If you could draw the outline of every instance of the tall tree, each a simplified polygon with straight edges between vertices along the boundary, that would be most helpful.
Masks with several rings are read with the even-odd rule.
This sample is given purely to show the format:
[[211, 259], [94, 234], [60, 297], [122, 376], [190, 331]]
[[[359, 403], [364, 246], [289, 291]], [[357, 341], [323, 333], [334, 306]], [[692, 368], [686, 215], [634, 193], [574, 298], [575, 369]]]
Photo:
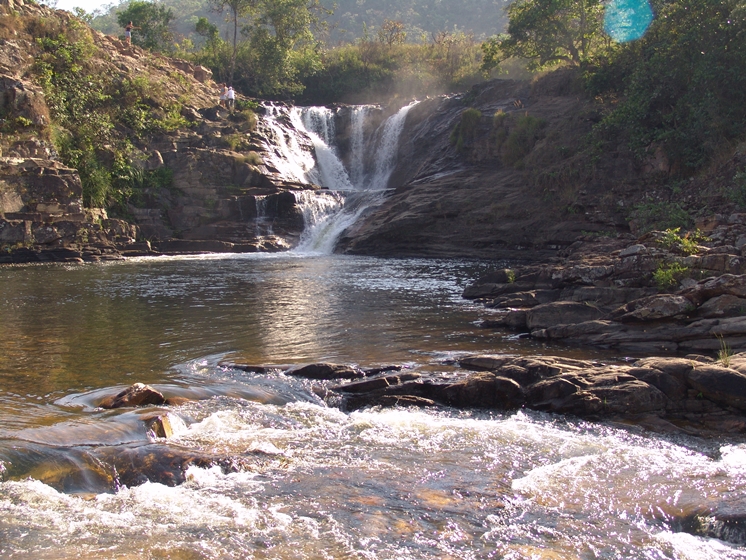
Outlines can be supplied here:
[[258, 4], [258, 0], [208, 0], [212, 10], [222, 13], [227, 7], [229, 11], [230, 20], [233, 24], [232, 51], [228, 76], [228, 85], [233, 85], [234, 76], [238, 49], [238, 40], [239, 22], [241, 18], [251, 15], [256, 9]]
[[528, 60], [529, 68], [536, 69], [564, 63], [577, 65], [588, 58], [599, 43], [605, 40], [602, 34], [603, 14], [603, 4], [601, 0], [518, 0], [508, 7], [509, 22], [507, 34], [492, 38], [483, 44], [484, 57], [483, 70], [490, 70], [507, 58], [518, 57]]
[[170, 53], [173, 49], [174, 37], [170, 27], [175, 17], [171, 9], [159, 4], [141, 0], [134, 0], [127, 5], [126, 9], [117, 12], [117, 20], [120, 26], [124, 27], [130, 20], [140, 29], [133, 33], [132, 42], [137, 45], [150, 50]]

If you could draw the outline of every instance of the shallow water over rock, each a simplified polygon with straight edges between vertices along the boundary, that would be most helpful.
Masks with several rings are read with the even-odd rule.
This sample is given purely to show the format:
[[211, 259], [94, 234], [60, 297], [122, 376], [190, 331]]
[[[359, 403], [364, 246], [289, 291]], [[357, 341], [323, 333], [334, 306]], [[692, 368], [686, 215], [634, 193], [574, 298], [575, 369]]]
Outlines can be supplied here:
[[[459, 297], [464, 287], [487, 266], [476, 262], [258, 255], [146, 259], [92, 266], [35, 266], [0, 269], [0, 556], [14, 558], [362, 558], [745, 558], [742, 546], [681, 531], [707, 525], [690, 521], [723, 511], [738, 518], [746, 482], [746, 448], [738, 442], [657, 436], [641, 430], [523, 411], [508, 414], [444, 409], [363, 409], [348, 414], [327, 405], [318, 395], [318, 382], [273, 371], [261, 375], [218, 365], [222, 362], [285, 364], [328, 361], [370, 367], [399, 363], [407, 371], [446, 376], [453, 374], [455, 357], [478, 353], [553, 354], [613, 361], [625, 357], [561, 350], [477, 327], [490, 312]], [[192, 399], [179, 406], [113, 410], [97, 408], [102, 399], [135, 382], [148, 383], [166, 396]], [[148, 418], [167, 411], [175, 434], [165, 441], [149, 431]], [[132, 475], [131, 464], [146, 473], [154, 467], [162, 474], [147, 481]]]

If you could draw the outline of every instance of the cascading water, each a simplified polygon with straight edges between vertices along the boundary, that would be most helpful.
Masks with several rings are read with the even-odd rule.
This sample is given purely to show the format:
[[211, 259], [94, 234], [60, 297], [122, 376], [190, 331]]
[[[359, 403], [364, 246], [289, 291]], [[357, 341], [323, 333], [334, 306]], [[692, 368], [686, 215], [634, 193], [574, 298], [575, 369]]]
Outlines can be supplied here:
[[271, 139], [266, 153], [263, 157], [265, 165], [270, 171], [275, 170], [281, 179], [294, 182], [309, 183], [309, 175], [316, 165], [313, 152], [313, 146], [309, 139], [305, 138], [293, 129], [292, 112], [288, 113], [284, 107], [272, 105], [266, 105], [266, 114], [257, 124], [267, 138]]
[[258, 238], [273, 234], [272, 227], [272, 222], [267, 217], [267, 196], [255, 196], [256, 211], [255, 228], [255, 236]]
[[373, 107], [368, 105], [351, 108], [351, 156], [350, 160], [351, 176], [351, 180], [354, 185], [362, 185], [365, 176], [364, 161], [364, 151], [365, 147], [364, 126], [370, 112]]
[[[314, 215], [314, 223], [306, 222], [306, 228], [297, 249], [301, 252], [317, 252], [327, 254], [332, 252], [340, 235], [355, 222], [368, 209], [381, 203], [392, 172], [395, 166], [399, 140], [408, 112], [418, 102], [414, 101], [401, 109], [385, 121], [375, 143], [377, 162], [373, 175], [366, 181], [363, 164], [366, 145], [364, 134], [364, 122], [371, 107], [365, 106], [353, 109], [351, 115], [351, 157], [353, 182], [333, 148], [335, 141], [334, 114], [329, 108], [304, 108], [301, 121], [313, 142], [319, 167], [318, 176], [325, 179], [321, 184], [344, 195], [340, 200], [340, 210], [332, 213], [304, 211], [304, 215]], [[306, 197], [302, 204], [315, 204], [318, 199]]]
[[353, 188], [346, 170], [336, 153], [334, 149], [335, 131], [332, 111], [324, 107], [310, 107], [302, 111], [298, 109], [293, 109], [290, 114], [291, 120], [298, 130], [304, 130], [309, 137], [314, 148], [318, 164], [311, 172], [309, 177], [329, 190], [340, 191], [349, 190]]
[[[282, 180], [323, 186], [324, 191], [311, 190], [295, 193], [296, 203], [304, 217], [304, 232], [296, 250], [300, 252], [331, 253], [340, 235], [368, 209], [381, 203], [391, 175], [396, 164], [399, 140], [408, 112], [418, 102], [414, 101], [388, 118], [368, 139], [365, 134], [365, 124], [374, 106], [358, 106], [350, 109], [350, 171], [345, 167], [336, 150], [335, 110], [324, 107], [291, 108], [272, 104], [266, 106], [266, 114], [259, 125], [272, 141], [264, 158], [268, 171], [276, 173]], [[365, 169], [365, 153], [371, 149], [376, 156], [374, 169], [368, 174]]]
[[390, 117], [384, 122], [383, 127], [376, 150], [377, 154], [375, 173], [368, 183], [367, 188], [371, 190], [383, 189], [387, 188], [390, 177], [396, 163], [396, 156], [399, 143], [399, 139], [405, 123], [408, 112], [417, 104], [417, 100], [408, 105], [403, 107], [395, 114]]

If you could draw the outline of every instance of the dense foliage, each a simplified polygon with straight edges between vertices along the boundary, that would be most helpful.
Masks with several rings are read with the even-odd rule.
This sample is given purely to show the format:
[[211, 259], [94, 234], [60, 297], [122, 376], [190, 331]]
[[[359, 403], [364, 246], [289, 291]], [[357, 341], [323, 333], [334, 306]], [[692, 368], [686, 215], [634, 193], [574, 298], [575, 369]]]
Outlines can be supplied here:
[[[410, 96], [463, 89], [480, 79], [478, 65], [486, 75], [518, 59], [537, 71], [570, 64], [584, 75], [589, 92], [603, 105], [603, 120], [596, 127], [596, 146], [625, 137], [641, 159], [656, 152], [665, 154], [675, 175], [688, 175], [703, 169], [726, 147], [745, 139], [746, 117], [746, 0], [651, 0], [652, 24], [640, 39], [624, 43], [615, 42], [604, 29], [604, 14], [614, 11], [624, 24], [624, 12], [633, 13], [636, 5], [651, 12], [646, 0], [517, 0], [509, 5], [507, 32], [482, 42], [481, 49], [471, 33], [444, 29], [490, 10], [503, 17], [501, 1], [472, 0], [465, 5], [425, 0], [340, 0], [331, 22], [349, 22], [349, 30], [339, 26], [324, 29], [324, 0], [165, 0], [159, 6], [173, 6], [180, 19], [192, 17], [191, 36], [176, 45], [176, 53], [210, 67], [218, 81], [232, 81], [243, 94], [272, 98], [289, 98], [303, 103], [358, 102], [381, 101], [393, 95]], [[328, 39], [332, 37], [352, 37], [352, 42], [329, 47]], [[130, 7], [145, 3], [135, 0]]]
[[[743, 140], [746, 126], [746, 2], [742, 0], [652, 0], [653, 22], [639, 40], [616, 44], [604, 31], [604, 9], [610, 10], [612, 2], [602, 3], [598, 0], [518, 0], [510, 6], [507, 34], [491, 38], [483, 44], [483, 70], [491, 70], [513, 57], [524, 57], [533, 68], [544, 69], [563, 64], [580, 67], [585, 75], [590, 93], [604, 102], [608, 115], [596, 129], [600, 138], [616, 139], [626, 136], [640, 158], [659, 149], [665, 153], [675, 175], [687, 175], [705, 167], [726, 145]], [[618, 6], [648, 8], [644, 0], [616, 0]]]
[[[320, 0], [320, 5], [327, 13], [324, 18], [328, 25], [325, 31], [317, 36], [328, 46], [335, 46], [341, 43], [353, 43], [368, 34], [375, 35], [386, 21], [398, 21], [402, 23], [409, 38], [419, 40], [421, 36], [429, 37], [439, 32], [463, 32], [481, 39], [502, 32], [507, 20], [505, 8], [510, 2], [506, 0], [463, 0], [459, 3], [448, 0]], [[172, 26], [173, 32], [197, 43], [193, 28], [200, 17], [205, 17], [218, 28], [222, 38], [229, 41], [233, 31], [231, 18], [226, 18], [227, 13], [211, 12], [209, 0], [159, 0], [158, 5], [173, 12], [175, 16]], [[129, 2], [125, 0], [108, 5], [94, 14], [93, 26], [106, 33], [115, 34], [122, 33], [115, 14], [126, 9]]]
[[543, 68], [563, 63], [577, 65], [587, 60], [604, 40], [601, 34], [604, 7], [601, 0], [517, 0], [508, 8], [509, 22], [507, 34], [489, 39], [484, 45], [485, 57], [484, 68], [488, 69], [499, 64], [502, 60], [517, 57], [527, 59], [532, 68]]
[[481, 55], [479, 44], [470, 36], [460, 33], [449, 33], [444, 32], [435, 35], [430, 42], [415, 44], [392, 39], [388, 35], [376, 38], [366, 38], [353, 45], [342, 46], [320, 53], [320, 68], [313, 68], [301, 77], [304, 89], [297, 99], [303, 103], [322, 104], [339, 101], [353, 103], [379, 102], [393, 96], [407, 97], [461, 90], [483, 79], [480, 71]]
[[[479, 69], [481, 58], [479, 43], [472, 34], [444, 29], [434, 30], [429, 34], [403, 20], [383, 17], [384, 13], [400, 14], [383, 0], [360, 6], [361, 13], [368, 14], [371, 25], [361, 25], [362, 36], [349, 43], [331, 47], [324, 41], [340, 32], [323, 0], [203, 0], [165, 0], [157, 4], [134, 0], [114, 8], [119, 23], [112, 25], [110, 15], [99, 14], [93, 21], [94, 26], [110, 33], [119, 33], [126, 22], [131, 20], [140, 26], [140, 18], [132, 11], [148, 4], [162, 13], [160, 21], [164, 23], [173, 12], [181, 14], [167, 24], [177, 38], [170, 44], [149, 42], [148, 48], [190, 59], [211, 69], [216, 81], [230, 83], [245, 95], [276, 99], [291, 99], [305, 103], [356, 102], [374, 102], [397, 95], [422, 95], [462, 89], [482, 79]], [[494, 8], [494, 14], [502, 17], [502, 0], [471, 0], [481, 13]], [[418, 9], [448, 10], [454, 17], [458, 11], [441, 4], [431, 5], [423, 3]], [[148, 25], [142, 25], [144, 31], [133, 33], [133, 42], [144, 46]], [[184, 18], [191, 20], [191, 28], [184, 29]]]
[[657, 147], [663, 148], [678, 173], [687, 174], [703, 167], [725, 146], [743, 140], [746, 127], [746, 3], [742, 0], [653, 0], [653, 7], [656, 17], [647, 34], [640, 40], [600, 54], [588, 70], [588, 78], [592, 93], [621, 100], [604, 124], [612, 130], [623, 130], [630, 135], [633, 147], [639, 155]]
[[137, 161], [143, 157], [134, 144], [151, 134], [169, 131], [185, 126], [186, 122], [180, 115], [180, 107], [177, 101], [168, 99], [151, 99], [160, 89], [145, 77], [131, 79], [118, 77], [102, 71], [95, 63], [96, 48], [87, 27], [73, 20], [65, 27], [48, 28], [37, 39], [39, 51], [34, 68], [35, 80], [42, 86], [54, 123], [51, 136], [63, 162], [79, 171], [82, 180], [84, 204], [89, 207], [106, 207], [124, 210], [127, 202], [138, 197], [141, 190], [153, 185], [168, 186], [170, 179], [168, 172], [143, 172]]
[[159, 4], [140, 0], [132, 0], [124, 10], [117, 13], [117, 20], [122, 29], [131, 21], [136, 23], [136, 29], [132, 34], [132, 43], [147, 49], [165, 52], [173, 52], [174, 38], [170, 25], [175, 18], [172, 10]]

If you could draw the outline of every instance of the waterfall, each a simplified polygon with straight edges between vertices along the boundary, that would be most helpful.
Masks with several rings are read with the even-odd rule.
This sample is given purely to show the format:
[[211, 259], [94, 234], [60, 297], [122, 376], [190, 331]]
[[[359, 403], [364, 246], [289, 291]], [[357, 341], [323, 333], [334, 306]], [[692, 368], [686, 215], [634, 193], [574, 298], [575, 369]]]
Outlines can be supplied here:
[[358, 187], [362, 186], [365, 174], [364, 163], [364, 151], [365, 145], [364, 130], [364, 125], [372, 106], [366, 105], [353, 108], [351, 112], [351, 153], [350, 162], [352, 183]]
[[[352, 175], [356, 179], [351, 184], [348, 173], [344, 173], [345, 181], [332, 183], [339, 186], [335, 189], [340, 197], [337, 211], [328, 211], [327, 203], [322, 203], [324, 209], [320, 211], [315, 210], [311, 221], [306, 221], [304, 232], [296, 249], [300, 252], [316, 252], [328, 254], [332, 252], [340, 235], [360, 218], [365, 211], [382, 203], [390, 176], [396, 164], [399, 140], [408, 112], [418, 102], [416, 101], [399, 110], [382, 124], [376, 147], [377, 164], [372, 178], [366, 184], [363, 165], [366, 142], [364, 136], [365, 118], [369, 111], [369, 107], [354, 108], [351, 115], [351, 161], [353, 166]], [[315, 147], [322, 178], [330, 170], [344, 167], [333, 148], [323, 142], [322, 138], [334, 143], [334, 127], [332, 110], [324, 108], [309, 108], [305, 110], [303, 123], [314, 130], [309, 132]], [[305, 193], [302, 201], [296, 196], [300, 205], [318, 205], [320, 200], [311, 198]], [[335, 181], [340, 175], [335, 172], [331, 177]], [[307, 215], [304, 207], [304, 220]], [[317, 146], [317, 141], [324, 144]]]
[[335, 135], [333, 113], [330, 109], [323, 107], [310, 107], [302, 110], [294, 109], [291, 113], [292, 122], [300, 130], [305, 130], [313, 145], [318, 165], [314, 170], [310, 178], [324, 187], [336, 191], [353, 189], [348, 173], [338, 156], [334, 148]]
[[272, 221], [267, 218], [267, 196], [256, 196], [254, 197], [256, 208], [255, 231], [255, 237], [259, 238], [268, 235], [273, 235], [272, 225]]
[[[309, 176], [316, 164], [313, 153], [314, 147], [310, 139], [306, 139], [294, 129], [293, 114], [287, 112], [287, 109], [270, 104], [265, 106], [267, 113], [263, 118], [258, 120], [257, 126], [262, 128], [266, 136], [272, 140], [267, 147], [267, 151], [263, 158], [266, 167], [276, 170], [281, 179], [301, 183], [309, 183]], [[299, 130], [303, 131], [302, 125]]]
[[300, 252], [316, 252], [326, 254], [331, 254], [338, 235], [335, 225], [338, 220], [333, 219], [343, 210], [345, 203], [345, 195], [335, 191], [302, 191], [294, 193], [297, 207], [301, 210], [304, 222], [304, 230], [296, 250]]
[[381, 136], [376, 148], [376, 171], [366, 187], [372, 190], [384, 189], [388, 186], [388, 182], [395, 166], [396, 162], [400, 135], [406, 120], [407, 113], [419, 102], [415, 101], [403, 107], [395, 114], [390, 117], [384, 122]]
[[[296, 250], [300, 252], [332, 253], [340, 235], [356, 221], [368, 209], [376, 206], [382, 202], [391, 175], [397, 162], [399, 139], [409, 111], [418, 101], [414, 101], [388, 118], [370, 138], [365, 138], [365, 124], [373, 106], [361, 106], [350, 109], [350, 171], [346, 169], [336, 150], [335, 110], [324, 107], [290, 108], [272, 105], [267, 105], [267, 113], [261, 121], [263, 128], [274, 141], [264, 159], [268, 169], [277, 171], [282, 179], [304, 183], [317, 183], [325, 189], [294, 192], [297, 206], [303, 214], [304, 230]], [[375, 151], [375, 168], [371, 174], [365, 174], [365, 153], [372, 145]], [[259, 206], [256, 215], [261, 216]]]

